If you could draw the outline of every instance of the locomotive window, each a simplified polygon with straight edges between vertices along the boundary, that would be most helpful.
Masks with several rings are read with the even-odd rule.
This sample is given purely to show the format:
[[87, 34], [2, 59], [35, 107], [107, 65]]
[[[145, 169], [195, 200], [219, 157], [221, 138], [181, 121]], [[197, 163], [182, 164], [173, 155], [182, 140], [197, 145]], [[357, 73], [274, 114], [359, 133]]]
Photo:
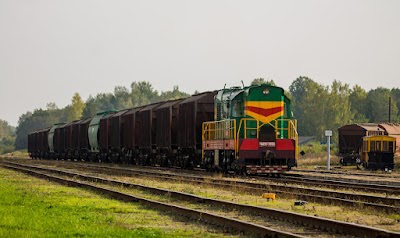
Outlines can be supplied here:
[[383, 141], [383, 146], [382, 151], [386, 152], [390, 151], [389, 148], [389, 142], [387, 141]]
[[394, 143], [393, 142], [389, 142], [388, 151], [390, 152], [394, 152]]
[[241, 101], [234, 100], [236, 101], [232, 101], [232, 117], [243, 117], [243, 102]]
[[376, 147], [375, 143], [376, 145], [375, 141], [371, 141], [370, 144], [370, 151], [375, 151], [375, 145]]
[[376, 141], [375, 151], [381, 151], [381, 141]]

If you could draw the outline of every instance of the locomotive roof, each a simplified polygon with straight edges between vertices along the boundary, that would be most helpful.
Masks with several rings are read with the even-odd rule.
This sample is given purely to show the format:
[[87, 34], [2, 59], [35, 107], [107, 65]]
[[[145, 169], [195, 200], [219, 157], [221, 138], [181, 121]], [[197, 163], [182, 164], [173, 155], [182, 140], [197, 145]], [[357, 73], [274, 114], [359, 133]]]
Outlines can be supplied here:
[[353, 124], [345, 125], [339, 128], [338, 130], [340, 131], [351, 130], [351, 131], [358, 130], [374, 131], [378, 131], [381, 130], [378, 125], [379, 124], [373, 123], [356, 123], [358, 124]]
[[363, 140], [373, 139], [378, 138], [384, 139], [386, 141], [396, 141], [396, 137], [385, 135], [373, 135], [369, 136], [362, 137], [364, 138]]
[[390, 135], [400, 135], [400, 124], [396, 123], [383, 123], [379, 124], [379, 127], [383, 129]]

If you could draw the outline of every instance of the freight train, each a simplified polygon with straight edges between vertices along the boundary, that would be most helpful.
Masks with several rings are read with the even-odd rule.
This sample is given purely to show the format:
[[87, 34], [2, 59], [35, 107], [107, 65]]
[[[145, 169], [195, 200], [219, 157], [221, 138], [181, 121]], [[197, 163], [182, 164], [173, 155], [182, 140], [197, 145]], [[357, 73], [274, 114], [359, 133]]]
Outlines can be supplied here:
[[297, 164], [298, 146], [297, 122], [293, 117], [290, 100], [285, 94], [282, 88], [267, 84], [255, 86], [224, 88], [224, 89], [196, 94], [186, 98], [160, 102], [119, 111], [104, 111], [93, 117], [66, 123], [57, 124], [51, 127], [35, 131], [28, 135], [28, 151], [31, 158], [36, 159], [47, 159], [92, 161], [170, 167], [177, 167], [188, 169], [199, 167], [209, 170], [214, 170], [244, 174], [278, 174], [289, 170]]

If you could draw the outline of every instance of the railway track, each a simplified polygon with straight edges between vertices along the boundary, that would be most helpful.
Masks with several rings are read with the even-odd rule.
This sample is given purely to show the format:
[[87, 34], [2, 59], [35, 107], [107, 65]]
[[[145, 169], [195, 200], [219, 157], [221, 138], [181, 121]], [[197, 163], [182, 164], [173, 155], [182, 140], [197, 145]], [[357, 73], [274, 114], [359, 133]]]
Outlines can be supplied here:
[[388, 173], [384, 174], [380, 173], [373, 173], [346, 171], [336, 171], [328, 170], [330, 171], [324, 170], [316, 170], [298, 169], [294, 169], [293, 172], [312, 173], [326, 174], [339, 175], [343, 175], [360, 176], [371, 177], [390, 178], [400, 178], [400, 174], [392, 174]]
[[[381, 184], [374, 182], [368, 182], [357, 180], [326, 178], [308, 176], [304, 176], [297, 174], [286, 173], [281, 178], [265, 177], [249, 177], [261, 182], [270, 181], [275, 183], [306, 186], [315, 187], [323, 187], [338, 190], [346, 190], [359, 191], [369, 193], [374, 193], [381, 194], [385, 197], [392, 195], [400, 195], [400, 185]], [[166, 173], [173, 171], [179, 174], [188, 174], [189, 170], [159, 167], [144, 166], [128, 165], [131, 170], [146, 168], [144, 169], [148, 170], [165, 171]], [[189, 173], [207, 177], [212, 177], [209, 172], [205, 172], [200, 170], [193, 170]], [[49, 163], [60, 162], [71, 163], [67, 161], [41, 160], [33, 160], [42, 163]], [[227, 178], [234, 178], [245, 179], [246, 177], [241, 176], [223, 175]], [[85, 162], [73, 162], [75, 163], [87, 165], [96, 165], [99, 163]], [[113, 166], [103, 166], [109, 168], [122, 168], [119, 166]], [[32, 160], [19, 159], [19, 161], [33, 161]]]
[[[130, 202], [136, 201], [153, 208], [168, 211], [173, 211], [187, 217], [200, 220], [204, 222], [216, 224], [250, 234], [265, 237], [306, 237], [330, 237], [334, 236], [339, 237], [399, 237], [400, 233], [393, 232], [371, 227], [327, 219], [267, 208], [247, 205], [196, 196], [195, 195], [130, 183], [72, 172], [56, 169], [52, 169], [43, 167], [3, 162], [2, 166], [7, 168], [16, 170], [72, 186], [82, 187], [110, 195], [115, 198]], [[166, 195], [178, 200], [183, 200], [221, 208], [230, 211], [239, 211], [250, 214], [255, 214], [272, 219], [280, 223], [290, 223], [296, 226], [302, 227], [300, 234], [295, 232], [281, 231], [251, 222], [214, 214], [210, 212], [186, 208], [175, 204], [171, 204], [134, 196], [129, 194], [91, 184], [86, 182], [71, 180], [71, 176], [75, 179], [106, 184], [111, 184], [114, 186], [139, 189], [153, 194]], [[53, 173], [70, 178], [65, 178], [52, 175]], [[285, 227], [288, 225], [282, 224], [280, 227]]]
[[356, 183], [367, 184], [389, 186], [396, 187], [400, 187], [400, 183], [399, 181], [400, 177], [373, 177], [373, 175], [367, 175], [367, 176], [359, 174], [339, 173], [328, 173], [329, 171], [326, 171], [327, 173], [311, 172], [291, 172], [283, 175], [283, 177], [288, 177], [318, 179], [331, 180], [345, 182]]
[[400, 195], [400, 186], [396, 185], [384, 184], [375, 183], [371, 182], [367, 182], [359, 180], [355, 180], [341, 179], [313, 177], [301, 176], [285, 174], [283, 180], [279, 180], [272, 178], [269, 180], [278, 182], [283, 181], [287, 183], [296, 184], [310, 185], [315, 186], [322, 186], [337, 189], [347, 189], [365, 191], [365, 192], [380, 193], [387, 195]]
[[[245, 181], [229, 180], [225, 180], [208, 177], [193, 176], [180, 174], [175, 174], [153, 171], [137, 170], [130, 168], [119, 168], [82, 163], [62, 163], [62, 168], [69, 168], [77, 170], [95, 172], [112, 175], [122, 175], [142, 177], [144, 176], [158, 179], [163, 181], [167, 180], [172, 181], [184, 181], [188, 183], [208, 185], [211, 186], [217, 186], [233, 190], [239, 189], [248, 191], [257, 194], [261, 194], [265, 192], [272, 192], [277, 194], [281, 197], [295, 198], [310, 202], [314, 202], [331, 205], [346, 205], [357, 209], [364, 208], [370, 208], [388, 213], [400, 213], [400, 198], [393, 198], [378, 196], [332, 191], [310, 188], [305, 188], [286, 185], [259, 183]], [[32, 169], [38, 166], [36, 165], [31, 165]], [[15, 165], [21, 164], [8, 162]]]

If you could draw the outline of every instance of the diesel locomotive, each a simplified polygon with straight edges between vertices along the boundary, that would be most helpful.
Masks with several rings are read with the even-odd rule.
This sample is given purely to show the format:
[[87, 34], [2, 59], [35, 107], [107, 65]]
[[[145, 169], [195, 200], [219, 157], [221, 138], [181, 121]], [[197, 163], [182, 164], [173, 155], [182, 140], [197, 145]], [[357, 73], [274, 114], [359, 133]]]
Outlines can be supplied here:
[[196, 94], [186, 98], [155, 103], [119, 111], [107, 111], [99, 113], [93, 117], [67, 123], [60, 123], [48, 128], [35, 131], [28, 135], [28, 151], [31, 158], [36, 159], [52, 159], [92, 161], [172, 167], [178, 167], [188, 169], [199, 167], [209, 170], [250, 174], [261, 174], [282, 173], [297, 165], [298, 145], [297, 123], [293, 116], [291, 109], [291, 101], [285, 94], [282, 88], [267, 84], [254, 86], [225, 88], [215, 91]]

